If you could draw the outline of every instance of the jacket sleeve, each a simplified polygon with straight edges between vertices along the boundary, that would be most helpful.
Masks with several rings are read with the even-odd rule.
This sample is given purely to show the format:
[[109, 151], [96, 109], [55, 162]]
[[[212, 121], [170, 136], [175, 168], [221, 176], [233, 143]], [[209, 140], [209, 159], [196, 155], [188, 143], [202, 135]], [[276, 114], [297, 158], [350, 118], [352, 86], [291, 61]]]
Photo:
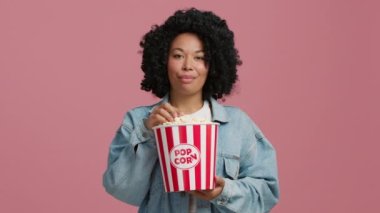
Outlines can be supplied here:
[[238, 175], [236, 179], [230, 178], [224, 178], [225, 184], [223, 191], [219, 196], [211, 201], [220, 212], [245, 212], [262, 213], [270, 211], [278, 201], [279, 197], [279, 190], [277, 168], [276, 157], [276, 153], [273, 147], [260, 131], [251, 135], [250, 141], [253, 142], [246, 151], [240, 158]]
[[146, 129], [142, 119], [134, 119], [129, 111], [126, 115], [122, 125], [118, 130], [110, 146], [107, 169], [103, 176], [103, 185], [108, 193], [114, 197], [122, 201], [136, 206], [140, 205], [147, 194], [150, 186], [150, 177], [157, 158], [157, 154], [153, 132]]

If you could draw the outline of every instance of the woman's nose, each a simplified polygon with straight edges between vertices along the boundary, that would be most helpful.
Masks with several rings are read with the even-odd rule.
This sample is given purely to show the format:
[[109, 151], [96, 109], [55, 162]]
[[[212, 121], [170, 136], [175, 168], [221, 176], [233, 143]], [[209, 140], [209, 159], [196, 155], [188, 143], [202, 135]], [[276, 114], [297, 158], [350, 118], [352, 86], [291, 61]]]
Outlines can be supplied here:
[[185, 58], [182, 69], [185, 71], [189, 71], [193, 69], [192, 67], [192, 63], [191, 59], [187, 58]]

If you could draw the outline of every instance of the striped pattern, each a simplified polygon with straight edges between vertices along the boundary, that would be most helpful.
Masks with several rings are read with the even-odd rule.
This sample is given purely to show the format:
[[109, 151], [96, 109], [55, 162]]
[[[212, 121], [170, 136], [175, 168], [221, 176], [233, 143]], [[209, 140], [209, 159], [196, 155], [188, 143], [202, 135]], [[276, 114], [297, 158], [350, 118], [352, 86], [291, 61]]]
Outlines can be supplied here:
[[[165, 126], [159, 126], [154, 128], [158, 153], [166, 192], [173, 192], [195, 190], [213, 189], [215, 186], [214, 179], [215, 175], [216, 149], [218, 130], [218, 123], [213, 123], [211, 124], [181, 125]], [[171, 151], [175, 151], [180, 147], [197, 147], [192, 150], [199, 150], [200, 154], [198, 151], [193, 151], [191, 160], [197, 159], [197, 164], [191, 168], [185, 169], [181, 169], [173, 163], [174, 161], [173, 156], [170, 155]], [[175, 162], [180, 162], [177, 158]], [[184, 156], [184, 163], [186, 158]]]

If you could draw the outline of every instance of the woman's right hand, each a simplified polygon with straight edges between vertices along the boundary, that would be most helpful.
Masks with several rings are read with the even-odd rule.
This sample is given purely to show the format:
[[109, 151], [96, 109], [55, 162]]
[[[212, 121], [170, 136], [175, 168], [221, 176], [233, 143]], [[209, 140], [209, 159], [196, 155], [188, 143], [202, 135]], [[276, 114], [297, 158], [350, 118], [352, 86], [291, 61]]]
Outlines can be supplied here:
[[178, 109], [174, 107], [169, 103], [163, 103], [155, 108], [151, 113], [145, 123], [146, 128], [150, 130], [155, 126], [162, 124], [166, 122], [170, 122], [174, 121], [175, 117], [181, 116], [182, 114]]

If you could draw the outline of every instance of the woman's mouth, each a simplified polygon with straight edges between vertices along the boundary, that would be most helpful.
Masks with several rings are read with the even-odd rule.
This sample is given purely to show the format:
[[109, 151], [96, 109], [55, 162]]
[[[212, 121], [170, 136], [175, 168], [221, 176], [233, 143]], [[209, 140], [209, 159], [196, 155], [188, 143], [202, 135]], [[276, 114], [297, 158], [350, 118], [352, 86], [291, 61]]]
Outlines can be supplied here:
[[191, 83], [195, 78], [196, 77], [190, 76], [184, 75], [186, 76], [180, 76], [179, 78], [182, 83], [187, 84]]

